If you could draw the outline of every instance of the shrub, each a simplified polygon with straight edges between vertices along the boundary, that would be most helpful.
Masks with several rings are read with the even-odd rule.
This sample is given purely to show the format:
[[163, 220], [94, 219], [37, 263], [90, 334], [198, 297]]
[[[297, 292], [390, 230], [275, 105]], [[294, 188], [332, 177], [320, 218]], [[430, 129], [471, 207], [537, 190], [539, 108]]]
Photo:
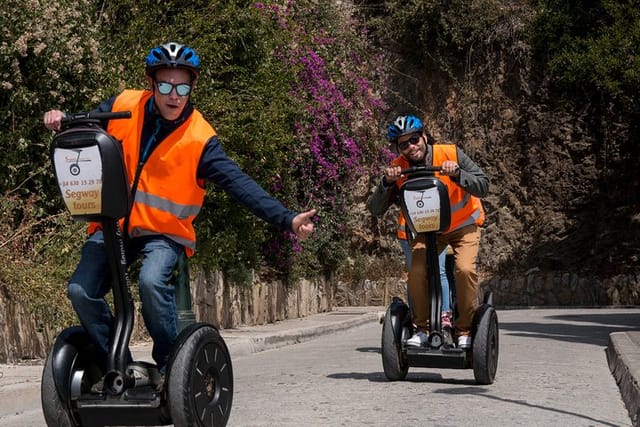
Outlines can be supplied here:
[[26, 302], [36, 317], [49, 325], [58, 326], [68, 321], [72, 316], [63, 286], [72, 266], [76, 251], [84, 236], [80, 225], [72, 224], [68, 216], [60, 211], [62, 204], [52, 174], [49, 157], [50, 134], [42, 124], [43, 113], [52, 108], [74, 111], [84, 109], [101, 96], [101, 80], [103, 64], [99, 55], [99, 31], [94, 2], [86, 0], [72, 1], [6, 0], [0, 10], [0, 122], [0, 149], [3, 154], [0, 160], [0, 193], [2, 197], [0, 213], [4, 219], [0, 232], [0, 254], [5, 261], [0, 269], [0, 281], [14, 297]]
[[638, 47], [640, 43], [640, 13], [635, 2], [572, 0], [574, 1], [544, 0], [537, 2], [538, 15], [530, 30], [531, 41], [538, 60], [542, 65], [548, 67], [559, 88], [570, 98], [582, 100], [586, 97], [593, 102], [605, 104], [612, 102], [637, 114], [639, 110], [636, 101], [637, 95], [640, 91], [640, 59], [638, 59]]

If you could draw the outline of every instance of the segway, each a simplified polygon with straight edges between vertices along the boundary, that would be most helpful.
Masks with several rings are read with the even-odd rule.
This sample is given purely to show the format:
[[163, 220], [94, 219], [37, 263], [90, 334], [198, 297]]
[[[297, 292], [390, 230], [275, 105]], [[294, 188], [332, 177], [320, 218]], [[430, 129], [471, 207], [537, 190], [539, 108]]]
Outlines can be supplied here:
[[476, 382], [485, 385], [493, 383], [497, 369], [498, 355], [498, 320], [490, 291], [485, 295], [474, 315], [472, 333], [472, 348], [467, 350], [456, 346], [446, 330], [441, 329], [441, 307], [442, 295], [440, 283], [437, 234], [449, 228], [451, 216], [447, 186], [433, 174], [441, 169], [435, 166], [420, 166], [401, 170], [408, 178], [401, 187], [401, 207], [410, 228], [415, 235], [425, 234], [428, 276], [426, 280], [430, 295], [430, 313], [429, 334], [426, 346], [422, 347], [407, 346], [407, 340], [415, 333], [410, 307], [400, 298], [395, 296], [386, 311], [383, 323], [381, 343], [382, 362], [385, 375], [389, 380], [404, 380], [410, 367], [462, 369], [473, 369]]
[[[63, 122], [63, 130], [54, 137], [51, 154], [58, 185], [67, 208], [75, 220], [101, 222], [109, 264], [114, 312], [108, 355], [107, 371], [103, 372], [97, 361], [97, 351], [83, 327], [77, 326], [65, 329], [58, 335], [45, 363], [41, 387], [42, 406], [47, 425], [56, 427], [130, 425], [225, 426], [229, 418], [233, 393], [233, 377], [231, 360], [227, 346], [215, 326], [205, 323], [185, 322], [170, 355], [164, 380], [154, 363], [130, 361], [129, 343], [133, 327], [135, 310], [132, 299], [123, 239], [118, 220], [128, 215], [130, 191], [126, 175], [121, 144], [100, 127], [100, 121], [129, 118], [130, 112], [115, 113], [82, 113], [66, 116]], [[101, 378], [104, 384], [101, 390], [91, 389]], [[188, 295], [188, 289], [177, 293]]]

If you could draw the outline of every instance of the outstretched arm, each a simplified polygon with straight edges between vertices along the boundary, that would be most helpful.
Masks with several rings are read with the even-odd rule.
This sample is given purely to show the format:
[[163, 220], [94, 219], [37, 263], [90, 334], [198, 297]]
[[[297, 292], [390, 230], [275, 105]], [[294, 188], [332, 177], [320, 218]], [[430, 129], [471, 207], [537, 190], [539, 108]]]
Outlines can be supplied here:
[[216, 136], [209, 140], [202, 155], [198, 169], [198, 178], [211, 180], [227, 192], [237, 201], [249, 209], [257, 216], [271, 224], [283, 229], [293, 231], [297, 237], [303, 239], [309, 237], [313, 231], [313, 224], [310, 219], [317, 212], [313, 210], [302, 213], [294, 212], [283, 206], [281, 202], [271, 196], [257, 183], [252, 178], [242, 171], [236, 163], [227, 156]]

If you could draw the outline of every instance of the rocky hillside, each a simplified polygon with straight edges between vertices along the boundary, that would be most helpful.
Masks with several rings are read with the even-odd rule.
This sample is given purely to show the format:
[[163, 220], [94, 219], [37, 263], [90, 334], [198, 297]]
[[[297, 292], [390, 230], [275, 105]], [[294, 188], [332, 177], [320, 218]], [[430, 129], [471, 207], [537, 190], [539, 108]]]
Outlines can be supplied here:
[[[489, 175], [492, 185], [490, 194], [484, 201], [487, 217], [480, 257], [483, 279], [488, 280], [495, 277], [516, 279], [532, 272], [570, 273], [600, 279], [623, 274], [639, 277], [640, 237], [640, 176], [633, 165], [640, 153], [636, 130], [630, 114], [613, 107], [606, 111], [595, 105], [561, 100], [553, 80], [535, 60], [526, 39], [526, 28], [534, 17], [534, 11], [524, 2], [500, 2], [509, 11], [494, 27], [494, 38], [468, 52], [468, 61], [458, 69], [444, 71], [433, 64], [407, 65], [396, 79], [396, 85], [401, 88], [395, 108], [398, 112], [413, 112], [422, 117], [438, 140], [459, 144]], [[392, 232], [395, 216], [389, 213], [381, 223], [374, 220], [372, 226], [376, 241], [368, 243], [369, 247], [397, 248]], [[633, 293], [624, 303], [639, 303], [640, 286], [636, 278]]]

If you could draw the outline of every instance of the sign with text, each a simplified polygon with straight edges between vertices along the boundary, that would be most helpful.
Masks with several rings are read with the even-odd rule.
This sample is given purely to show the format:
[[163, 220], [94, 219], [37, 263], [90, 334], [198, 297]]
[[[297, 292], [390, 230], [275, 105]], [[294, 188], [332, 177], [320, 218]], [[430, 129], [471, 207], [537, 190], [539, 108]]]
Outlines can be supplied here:
[[438, 231], [440, 228], [440, 197], [437, 186], [429, 189], [419, 190], [405, 190], [403, 196], [405, 205], [407, 209], [407, 213], [417, 233], [423, 233], [433, 231]]
[[71, 215], [83, 215], [100, 214], [102, 210], [102, 161], [99, 149], [97, 145], [71, 149], [55, 148], [54, 153], [54, 163], [59, 186], [65, 203]]

